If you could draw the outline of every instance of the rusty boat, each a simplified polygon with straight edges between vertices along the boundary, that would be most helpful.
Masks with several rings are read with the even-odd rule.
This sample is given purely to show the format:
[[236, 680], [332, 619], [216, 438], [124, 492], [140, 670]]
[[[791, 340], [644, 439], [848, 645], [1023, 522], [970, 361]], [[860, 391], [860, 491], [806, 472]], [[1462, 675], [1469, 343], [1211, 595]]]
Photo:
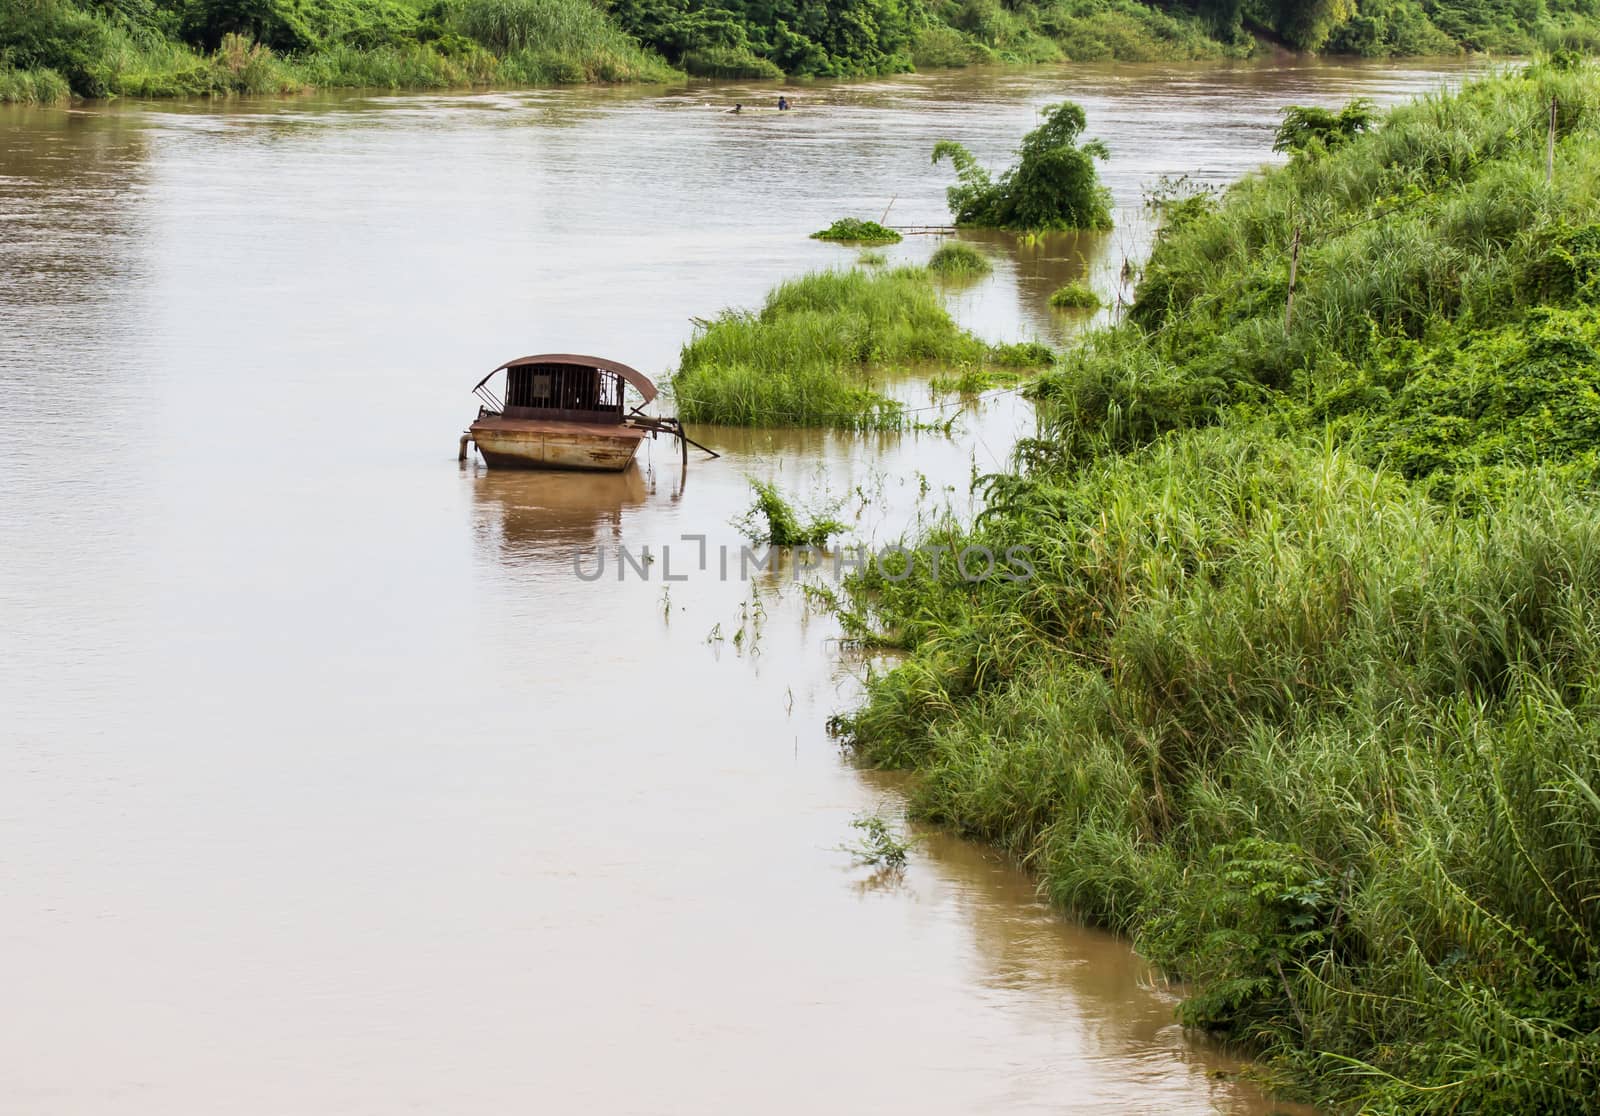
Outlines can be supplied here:
[[[677, 419], [648, 416], [640, 412], [659, 395], [656, 386], [639, 371], [616, 361], [581, 354], [553, 353], [520, 357], [499, 365], [472, 389], [480, 403], [478, 415], [461, 438], [459, 459], [467, 460], [469, 441], [490, 468], [619, 472], [629, 467], [642, 440], [664, 432], [680, 439], [686, 463], [688, 442]], [[492, 382], [503, 374], [503, 399]], [[640, 399], [629, 409], [629, 389]]]

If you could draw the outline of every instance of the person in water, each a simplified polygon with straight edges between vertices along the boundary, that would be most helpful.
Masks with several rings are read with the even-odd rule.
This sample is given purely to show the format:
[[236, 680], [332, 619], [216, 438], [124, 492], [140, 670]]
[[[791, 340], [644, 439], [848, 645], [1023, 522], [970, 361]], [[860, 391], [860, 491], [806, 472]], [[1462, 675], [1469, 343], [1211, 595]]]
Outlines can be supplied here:
[[734, 107], [729, 111], [736, 114], [740, 113], [742, 110], [742, 103], [736, 103]]
[[780, 95], [777, 108], [781, 111], [787, 110], [791, 107], [785, 96]]

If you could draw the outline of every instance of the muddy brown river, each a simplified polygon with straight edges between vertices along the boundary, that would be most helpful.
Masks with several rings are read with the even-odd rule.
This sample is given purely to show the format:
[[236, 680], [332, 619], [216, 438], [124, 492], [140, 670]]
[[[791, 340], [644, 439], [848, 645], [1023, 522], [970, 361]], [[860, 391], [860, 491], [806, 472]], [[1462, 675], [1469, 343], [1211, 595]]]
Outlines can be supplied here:
[[[737, 548], [750, 475], [841, 508], [857, 539], [884, 542], [943, 506], [967, 513], [972, 474], [998, 468], [1032, 416], [1015, 394], [966, 405], [948, 435], [693, 430], [725, 456], [680, 471], [668, 443], [647, 443], [634, 472], [608, 478], [492, 473], [455, 462], [474, 382], [502, 360], [533, 351], [597, 351], [661, 376], [698, 317], [754, 302], [779, 279], [856, 256], [805, 235], [844, 214], [943, 224], [948, 168], [928, 164], [934, 141], [955, 138], [998, 163], [1047, 103], [1070, 96], [1109, 145], [1119, 231], [1021, 246], [1011, 237], [978, 238], [998, 264], [992, 279], [950, 293], [959, 318], [992, 339], [1063, 338], [1075, 325], [1045, 305], [1054, 286], [1086, 273], [1106, 292], [1148, 243], [1140, 196], [1164, 173], [1222, 183], [1264, 162], [1282, 105], [1410, 96], [1459, 79], [1458, 65], [1340, 65], [993, 70], [797, 88], [794, 113], [719, 111], [776, 102], [776, 87], [742, 86], [86, 105], [71, 111], [0, 109], [0, 989], [0, 1112], [46, 1114], [740, 1113], [1273, 1112], [1232, 1061], [1173, 1023], [1174, 993], [1117, 938], [1080, 928], [1039, 903], [1027, 875], [987, 850], [931, 833], [900, 879], [878, 877], [839, 851], [858, 812], [899, 813], [902, 784], [854, 769], [823, 730], [827, 716], [852, 704], [864, 666], [783, 574], [717, 575], [717, 547]], [[581, 578], [618, 547], [673, 552], [640, 575]], [[924, 259], [935, 240], [912, 236], [890, 259]], [[895, 388], [917, 407], [938, 402], [914, 379]], [[685, 535], [704, 535], [712, 560], [702, 572]]]

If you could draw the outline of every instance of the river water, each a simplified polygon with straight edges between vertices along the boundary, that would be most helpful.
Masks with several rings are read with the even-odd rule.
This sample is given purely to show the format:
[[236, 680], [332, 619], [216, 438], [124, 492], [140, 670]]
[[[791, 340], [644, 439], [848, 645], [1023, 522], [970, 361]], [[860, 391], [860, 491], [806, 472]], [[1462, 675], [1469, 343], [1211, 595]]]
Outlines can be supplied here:
[[[661, 375], [699, 316], [754, 302], [779, 279], [855, 256], [805, 235], [845, 213], [942, 224], [947, 168], [928, 165], [933, 142], [955, 138], [996, 164], [1050, 101], [1073, 97], [1108, 144], [1121, 229], [1096, 238], [979, 238], [997, 273], [950, 296], [960, 318], [992, 339], [1061, 338], [1075, 326], [1045, 306], [1050, 289], [1084, 273], [1106, 292], [1146, 243], [1140, 196], [1163, 173], [1224, 182], [1263, 162], [1283, 104], [1398, 99], [1459, 79], [1456, 66], [1305, 66], [985, 70], [798, 88], [794, 113], [720, 111], [775, 102], [775, 87], [732, 86], [100, 105], [0, 112], [0, 989], [0, 1111], [22, 1113], [770, 1112], [1272, 1111], [1231, 1061], [1173, 1024], [1174, 994], [1116, 938], [1077, 927], [1038, 903], [1026, 875], [985, 850], [930, 833], [900, 879], [876, 875], [839, 850], [858, 812], [898, 813], [901, 784], [854, 769], [823, 729], [855, 697], [862, 667], [782, 572], [739, 576], [735, 527], [753, 475], [842, 510], [858, 538], [883, 542], [942, 506], [966, 512], [972, 474], [997, 468], [1032, 418], [1014, 394], [966, 406], [947, 437], [695, 430], [725, 456], [680, 470], [668, 443], [646, 444], [636, 471], [610, 479], [489, 473], [454, 458], [476, 380], [503, 359], [534, 351], [595, 351]], [[617, 581], [615, 547], [659, 559]], [[917, 261], [935, 241], [914, 236], [887, 254]], [[896, 387], [915, 406], [934, 402], [921, 383]]]

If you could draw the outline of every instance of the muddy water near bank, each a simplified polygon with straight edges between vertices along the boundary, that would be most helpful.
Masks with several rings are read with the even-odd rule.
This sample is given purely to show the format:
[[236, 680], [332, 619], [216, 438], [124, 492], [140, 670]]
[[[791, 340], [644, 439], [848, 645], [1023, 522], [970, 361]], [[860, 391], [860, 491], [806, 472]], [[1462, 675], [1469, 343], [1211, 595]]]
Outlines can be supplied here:
[[[515, 1107], [626, 1112], [1268, 1111], [1271, 1106], [1171, 1023], [1172, 995], [1119, 941], [1075, 928], [1039, 905], [1025, 876], [985, 851], [935, 836], [890, 887], [837, 852], [857, 811], [896, 808], [898, 784], [854, 771], [824, 736], [825, 717], [852, 702], [859, 668], [781, 572], [738, 577], [734, 517], [748, 503], [747, 473], [840, 508], [859, 538], [882, 542], [945, 505], [965, 513], [972, 474], [998, 467], [1032, 418], [1014, 395], [966, 410], [951, 436], [697, 430], [727, 456], [680, 474], [665, 442], [646, 446], [637, 472], [609, 479], [491, 474], [453, 461], [473, 382], [501, 359], [534, 350], [595, 350], [660, 373], [699, 316], [751, 302], [781, 278], [855, 255], [804, 236], [845, 212], [942, 223], [945, 173], [927, 165], [933, 141], [952, 137], [997, 163], [1046, 102], [1073, 96], [1114, 151], [1105, 173], [1126, 213], [1161, 173], [1229, 179], [1264, 160], [1280, 105], [1423, 92], [1455, 76], [1427, 66], [987, 71], [806, 88], [794, 113], [723, 114], [777, 90], [742, 86], [113, 106], [0, 113], [0, 981], [1, 1112], [500, 1112]], [[961, 317], [990, 337], [1058, 336], [1071, 326], [1043, 303], [1065, 277], [1110, 274], [1143, 234], [1131, 223], [1107, 237], [1026, 246], [991, 238], [996, 276], [951, 295]], [[617, 581], [616, 547], [657, 560]], [[934, 244], [914, 237], [888, 255], [921, 259]]]

